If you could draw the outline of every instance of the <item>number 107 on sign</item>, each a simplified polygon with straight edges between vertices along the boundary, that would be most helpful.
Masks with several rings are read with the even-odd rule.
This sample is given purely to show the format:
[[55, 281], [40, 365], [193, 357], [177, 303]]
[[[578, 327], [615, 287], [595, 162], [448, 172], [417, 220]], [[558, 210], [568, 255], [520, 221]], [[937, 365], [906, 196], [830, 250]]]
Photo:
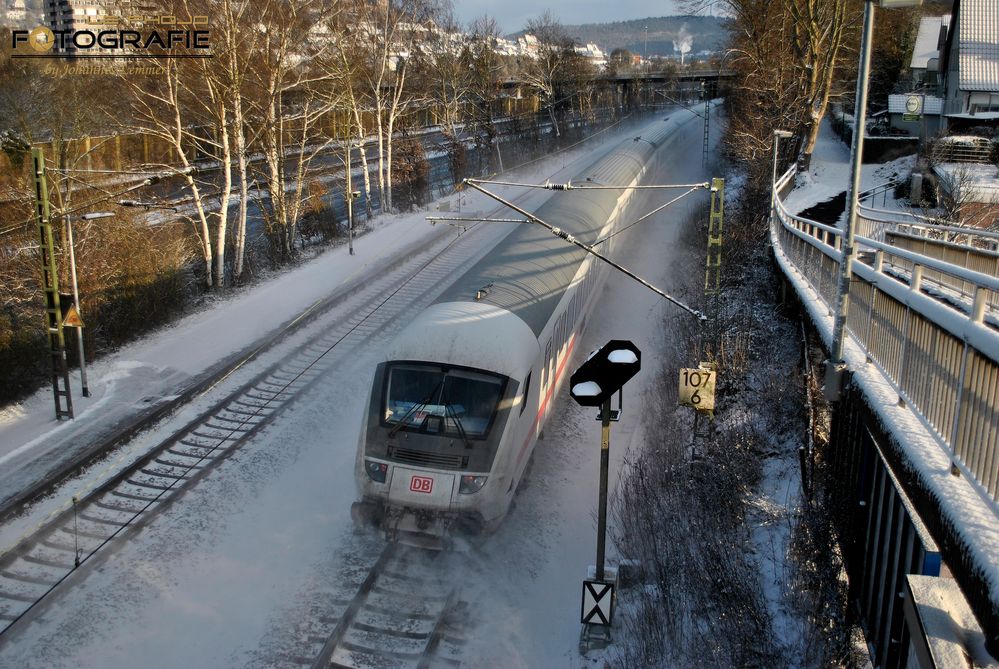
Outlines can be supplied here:
[[702, 368], [682, 368], [680, 372], [679, 385], [679, 401], [681, 405], [690, 407], [703, 411], [714, 411], [716, 371]]

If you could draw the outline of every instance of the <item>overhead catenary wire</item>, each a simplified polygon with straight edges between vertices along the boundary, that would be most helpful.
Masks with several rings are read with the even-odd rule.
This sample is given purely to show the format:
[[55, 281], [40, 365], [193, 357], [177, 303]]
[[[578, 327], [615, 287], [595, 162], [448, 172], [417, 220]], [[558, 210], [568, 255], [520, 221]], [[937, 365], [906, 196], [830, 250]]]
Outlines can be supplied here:
[[[593, 247], [597, 246], [632, 227], [640, 223], [666, 208], [670, 206], [691, 193], [703, 187], [701, 186], [696, 186], [691, 188], [684, 193], [656, 208], [629, 224], [607, 236], [594, 242]], [[704, 187], [708, 186], [705, 183]]]
[[580, 248], [591, 255], [608, 264], [651, 290], [660, 296], [687, 312], [697, 317], [702, 322], [707, 320], [706, 315], [663, 291], [631, 271], [597, 252], [593, 247], [578, 240], [566, 231], [550, 224], [502, 197], [491, 192], [479, 185], [473, 180], [465, 179], [464, 183], [517, 212], [532, 222], [545, 228], [558, 237]]
[[465, 222], [489, 222], [512, 223], [529, 223], [530, 221], [523, 219], [501, 218], [489, 218], [467, 217], [453, 217], [427, 216], [426, 219], [432, 223], [441, 222], [450, 222], [454, 221]]
[[469, 184], [482, 184], [562, 191], [575, 190], [659, 190], [689, 188], [689, 189], [708, 188], [711, 186], [707, 182], [692, 184], [671, 184], [636, 186], [579, 185], [571, 184], [573, 182], [536, 184], [493, 180], [467, 179], [464, 181]]

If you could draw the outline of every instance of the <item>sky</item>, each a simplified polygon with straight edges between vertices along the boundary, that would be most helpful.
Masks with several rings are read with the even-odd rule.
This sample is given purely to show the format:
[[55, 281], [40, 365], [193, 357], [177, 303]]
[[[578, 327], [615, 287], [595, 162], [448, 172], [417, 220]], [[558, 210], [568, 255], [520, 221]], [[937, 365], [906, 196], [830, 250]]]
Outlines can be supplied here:
[[545, 3], [540, 3], [529, 0], [454, 0], [455, 17], [464, 25], [485, 14], [495, 17], [504, 35], [523, 29], [527, 21], [541, 15], [547, 10], [563, 23], [571, 25], [631, 20], [648, 17], [673, 15], [681, 13], [673, 0], [618, 0], [612, 3], [601, 0], [555, 0]]

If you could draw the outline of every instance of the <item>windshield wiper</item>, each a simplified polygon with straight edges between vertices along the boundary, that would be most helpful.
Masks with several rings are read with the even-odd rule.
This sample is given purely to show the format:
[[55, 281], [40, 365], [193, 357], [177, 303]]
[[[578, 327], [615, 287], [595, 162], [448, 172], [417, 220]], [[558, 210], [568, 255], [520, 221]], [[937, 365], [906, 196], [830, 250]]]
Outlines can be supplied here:
[[394, 426], [390, 430], [388, 434], [389, 438], [393, 437], [404, 427], [406, 422], [413, 414], [427, 405], [434, 396], [442, 387], [446, 377], [442, 376], [441, 380], [430, 392], [427, 396], [418, 403], [412, 406]]
[[453, 407], [449, 402], [445, 401], [444, 403], [445, 411], [450, 413], [454, 421], [460, 437], [463, 441], [466, 448], [468, 449], [473, 448], [461, 421]]

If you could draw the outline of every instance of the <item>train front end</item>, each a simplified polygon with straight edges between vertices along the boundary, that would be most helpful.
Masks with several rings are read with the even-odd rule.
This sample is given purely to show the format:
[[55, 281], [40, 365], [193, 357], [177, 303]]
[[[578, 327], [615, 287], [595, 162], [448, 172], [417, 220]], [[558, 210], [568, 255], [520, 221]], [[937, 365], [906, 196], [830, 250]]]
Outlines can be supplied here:
[[476, 532], [494, 527], [507, 512], [514, 487], [512, 473], [506, 470], [511, 442], [517, 438], [519, 409], [524, 379], [538, 344], [525, 324], [507, 311], [476, 302], [436, 304], [419, 316], [395, 341], [385, 361], [376, 367], [356, 464], [356, 476], [360, 500], [353, 505], [355, 522], [382, 527], [389, 539], [437, 548], [454, 532]]

